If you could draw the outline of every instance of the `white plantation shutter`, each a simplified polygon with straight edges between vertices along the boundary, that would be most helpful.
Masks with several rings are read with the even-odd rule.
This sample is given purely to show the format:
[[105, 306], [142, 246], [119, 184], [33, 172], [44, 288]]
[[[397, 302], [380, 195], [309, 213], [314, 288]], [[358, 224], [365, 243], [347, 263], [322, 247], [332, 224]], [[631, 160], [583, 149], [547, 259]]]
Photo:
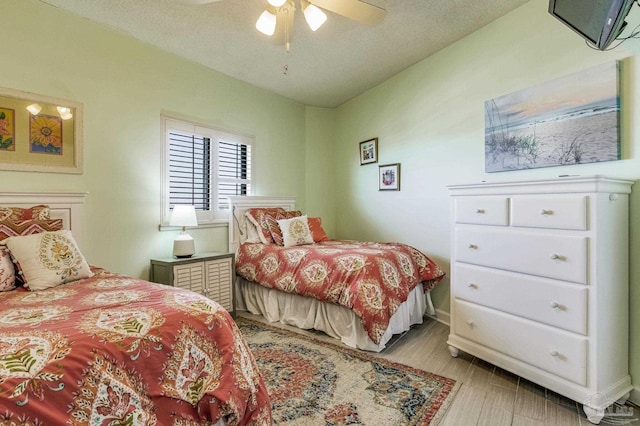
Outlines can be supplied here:
[[221, 140], [218, 143], [218, 208], [221, 210], [229, 210], [228, 196], [243, 195], [250, 195], [251, 191], [251, 145]]
[[227, 197], [233, 195], [251, 195], [251, 170], [252, 165], [251, 148], [252, 138], [221, 131], [167, 118], [163, 118], [166, 139], [164, 193], [163, 222], [167, 223], [172, 208], [177, 204], [190, 204], [195, 205], [199, 224], [228, 217], [229, 203]]
[[197, 211], [206, 211], [211, 209], [211, 140], [202, 136], [173, 131], [169, 135], [169, 206], [171, 210], [177, 204], [191, 204], [195, 206]]

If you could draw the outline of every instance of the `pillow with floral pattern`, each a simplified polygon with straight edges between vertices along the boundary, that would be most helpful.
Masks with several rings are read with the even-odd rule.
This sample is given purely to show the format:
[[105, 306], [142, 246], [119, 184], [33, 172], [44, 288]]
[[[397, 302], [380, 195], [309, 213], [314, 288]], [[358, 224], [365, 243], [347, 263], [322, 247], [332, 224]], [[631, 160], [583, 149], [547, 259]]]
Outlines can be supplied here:
[[265, 214], [265, 219], [270, 231], [273, 240], [275, 244], [282, 246], [284, 245], [282, 232], [279, 226], [278, 221], [279, 220], [302, 216], [302, 211], [286, 211], [284, 212], [279, 212], [274, 215], [269, 214]]
[[20, 264], [25, 287], [33, 291], [54, 287], [58, 285], [93, 276], [92, 272], [86, 260], [80, 251], [70, 230], [60, 230], [62, 231], [46, 232], [32, 235], [11, 237], [3, 241], [9, 249], [13, 258]]
[[283, 238], [284, 246], [288, 247], [315, 243], [308, 225], [307, 216], [304, 215], [288, 219], [279, 220], [278, 223], [282, 232]]

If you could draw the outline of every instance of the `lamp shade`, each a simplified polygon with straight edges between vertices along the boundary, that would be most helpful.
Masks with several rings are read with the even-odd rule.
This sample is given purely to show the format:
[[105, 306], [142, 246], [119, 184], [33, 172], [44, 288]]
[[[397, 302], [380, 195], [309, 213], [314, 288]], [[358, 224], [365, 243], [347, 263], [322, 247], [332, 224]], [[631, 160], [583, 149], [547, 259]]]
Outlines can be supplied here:
[[184, 227], [191, 226], [198, 226], [195, 207], [192, 205], [175, 205], [171, 214], [169, 225], [172, 226], [180, 226]]
[[304, 15], [308, 25], [312, 31], [315, 31], [323, 25], [327, 19], [327, 15], [318, 7], [312, 4], [308, 4], [306, 8], [302, 11]]
[[61, 106], [56, 106], [57, 110], [63, 120], [67, 120], [72, 118], [73, 116], [70, 108]]
[[274, 34], [276, 25], [276, 15], [272, 13], [267, 10], [265, 10], [258, 19], [256, 23], [256, 29], [257, 29], [264, 34], [270, 36]]
[[41, 105], [37, 103], [33, 103], [26, 107], [27, 110], [33, 115], [38, 115], [42, 109], [42, 107]]

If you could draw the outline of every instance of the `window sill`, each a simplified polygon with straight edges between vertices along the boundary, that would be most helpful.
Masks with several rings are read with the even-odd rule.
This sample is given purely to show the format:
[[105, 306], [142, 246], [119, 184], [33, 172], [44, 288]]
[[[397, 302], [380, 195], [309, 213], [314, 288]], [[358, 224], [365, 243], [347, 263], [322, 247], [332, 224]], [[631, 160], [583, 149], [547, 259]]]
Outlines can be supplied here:
[[[192, 227], [187, 227], [186, 230], [196, 229], [215, 228], [224, 227], [228, 227], [228, 219], [220, 219], [216, 220], [202, 223], [200, 223], [196, 226]], [[176, 226], [171, 226], [167, 224], [169, 223], [159, 224], [159, 231], [172, 231], [181, 230], [182, 227]]]

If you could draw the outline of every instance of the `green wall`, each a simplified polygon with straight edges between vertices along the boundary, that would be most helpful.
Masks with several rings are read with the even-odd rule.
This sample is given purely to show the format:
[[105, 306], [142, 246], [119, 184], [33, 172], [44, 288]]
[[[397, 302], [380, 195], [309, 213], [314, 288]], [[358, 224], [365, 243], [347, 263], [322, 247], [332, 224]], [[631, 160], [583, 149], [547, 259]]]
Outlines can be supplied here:
[[[226, 130], [255, 136], [254, 190], [259, 195], [294, 195], [302, 209], [305, 204], [305, 106], [241, 82], [80, 18], [36, 0], [0, 0], [2, 23], [0, 30], [3, 58], [0, 70], [0, 86], [7, 88], [82, 102], [84, 109], [84, 175], [0, 171], [0, 178], [4, 190], [27, 191], [51, 190], [88, 192], [84, 217], [85, 229], [83, 252], [91, 263], [122, 273], [147, 278], [149, 257], [170, 256], [176, 231], [159, 231], [161, 208], [161, 113], [168, 113]], [[198, 251], [227, 250], [227, 226], [192, 231]]]
[[[90, 262], [132, 276], [147, 277], [149, 257], [169, 256], [176, 231], [159, 231], [161, 154], [160, 113], [168, 113], [226, 130], [255, 136], [254, 189], [258, 195], [292, 195], [298, 197], [298, 206], [310, 215], [321, 216], [330, 237], [401, 241], [417, 246], [448, 271], [450, 242], [448, 185], [489, 180], [512, 180], [554, 177], [560, 174], [603, 174], [637, 180], [640, 173], [638, 109], [640, 72], [637, 57], [640, 41], [629, 41], [609, 53], [590, 50], [579, 37], [547, 14], [547, 0], [534, 0], [336, 109], [306, 107], [185, 60], [35, 0], [0, 0], [3, 62], [0, 71], [0, 86], [80, 102], [84, 105], [84, 175], [73, 175], [0, 171], [3, 188], [18, 191], [86, 191], [84, 252]], [[623, 60], [623, 161], [493, 174], [484, 174], [484, 101], [615, 59]], [[640, 379], [640, 268], [632, 262], [640, 256], [640, 190], [636, 187], [631, 199], [631, 372], [637, 383]], [[198, 251], [227, 249], [227, 227], [193, 230]], [[401, 192], [378, 192], [379, 164], [402, 163]], [[379, 163], [359, 166], [358, 143], [372, 137], [379, 137]], [[449, 301], [449, 282], [445, 280], [434, 292], [435, 306], [446, 315]], [[629, 27], [640, 23], [636, 6]]]
[[[336, 219], [334, 203], [336, 187], [338, 183], [335, 178], [334, 157], [334, 149], [336, 138], [336, 109], [306, 107], [305, 126], [306, 166], [305, 193], [309, 194], [306, 203], [306, 213], [310, 216], [317, 216], [322, 218], [322, 225], [328, 235], [335, 236]], [[357, 153], [357, 147], [353, 150]]]
[[[338, 108], [335, 179], [338, 183], [334, 205], [341, 207], [335, 232], [343, 238], [404, 241], [422, 249], [448, 271], [450, 267], [450, 204], [447, 185], [489, 181], [549, 178], [564, 174], [600, 174], [636, 180], [640, 177], [640, 146], [637, 102], [640, 77], [637, 54], [640, 41], [629, 41], [611, 52], [592, 51], [576, 34], [548, 15], [548, 0], [533, 0], [513, 12], [388, 80], [377, 87]], [[484, 173], [484, 101], [616, 59], [623, 59], [622, 127], [623, 161], [488, 174]], [[635, 401], [640, 402], [640, 269], [640, 187], [637, 183], [631, 198], [631, 289], [630, 294], [631, 330], [631, 372], [636, 384]], [[379, 138], [379, 164], [401, 162], [401, 192], [377, 192], [377, 165], [359, 166], [356, 146], [359, 141], [375, 136]], [[445, 282], [434, 291], [434, 304], [445, 315], [449, 310], [449, 281]], [[640, 22], [635, 9], [628, 25], [633, 27]]]

